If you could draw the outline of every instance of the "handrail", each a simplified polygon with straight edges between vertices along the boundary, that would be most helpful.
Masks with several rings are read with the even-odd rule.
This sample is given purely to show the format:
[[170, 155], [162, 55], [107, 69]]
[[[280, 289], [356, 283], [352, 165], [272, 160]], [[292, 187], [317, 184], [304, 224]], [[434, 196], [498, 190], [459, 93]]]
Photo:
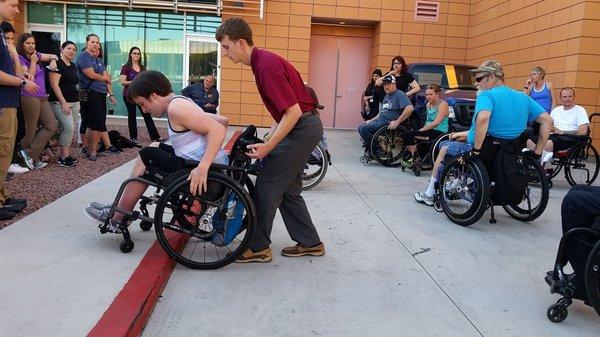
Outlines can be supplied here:
[[131, 9], [135, 8], [156, 9], [170, 9], [176, 12], [183, 11], [194, 12], [198, 12], [220, 16], [224, 14], [238, 16], [258, 16], [262, 21], [264, 10], [264, 0], [214, 0], [214, 3], [201, 3], [190, 0], [26, 0], [36, 2], [70, 4], [89, 6], [97, 6], [122, 7]]

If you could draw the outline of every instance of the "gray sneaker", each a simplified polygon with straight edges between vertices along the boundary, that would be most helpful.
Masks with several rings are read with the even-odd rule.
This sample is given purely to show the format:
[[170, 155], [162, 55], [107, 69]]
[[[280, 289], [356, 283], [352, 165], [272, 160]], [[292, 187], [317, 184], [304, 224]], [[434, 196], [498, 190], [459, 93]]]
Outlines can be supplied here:
[[433, 206], [434, 204], [434, 198], [433, 196], [429, 197], [424, 193], [426, 192], [418, 192], [414, 194], [414, 198], [417, 202], [425, 204], [429, 206]]
[[[100, 226], [104, 226], [107, 218], [110, 211], [110, 207], [107, 207], [100, 210], [90, 206], [85, 208], [85, 214], [91, 219], [97, 222]], [[106, 227], [106, 231], [112, 233], [120, 234], [123, 232], [120, 228], [122, 222], [110, 219]]]
[[111, 206], [112, 205], [108, 205], [97, 202], [93, 202], [93, 200], [89, 205], [89, 207], [91, 207], [97, 210], [102, 210], [106, 208], [110, 208]]

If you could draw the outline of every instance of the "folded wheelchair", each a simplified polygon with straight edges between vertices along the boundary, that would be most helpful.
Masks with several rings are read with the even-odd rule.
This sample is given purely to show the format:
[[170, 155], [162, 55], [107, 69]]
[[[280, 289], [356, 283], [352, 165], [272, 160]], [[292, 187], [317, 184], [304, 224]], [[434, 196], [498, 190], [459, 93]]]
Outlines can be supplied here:
[[[590, 228], [575, 228], [564, 234], [560, 242], [555, 264], [553, 270], [548, 272], [545, 278], [546, 283], [550, 286], [550, 291], [552, 294], [556, 293], [562, 296], [557, 302], [549, 306], [546, 313], [549, 320], [555, 323], [563, 322], [567, 317], [568, 313], [567, 308], [573, 303], [573, 299], [582, 300], [585, 304], [594, 308], [596, 312], [600, 315], [600, 232]], [[577, 249], [589, 252], [585, 266], [584, 281], [585, 289], [576, 289], [573, 280], [574, 274], [567, 274], [562, 270], [567, 263], [567, 247], [574, 244]], [[600, 223], [600, 218], [596, 218], [596, 222]]]
[[[520, 202], [512, 203], [496, 202], [495, 193], [498, 193], [494, 179], [489, 174], [499, 149], [503, 141], [495, 139], [488, 135], [482, 147], [481, 155], [477, 157], [472, 157], [467, 154], [451, 158], [447, 160], [436, 184], [436, 193], [434, 197], [434, 207], [437, 211], [442, 212], [454, 223], [464, 226], [468, 226], [478, 221], [489, 207], [491, 211], [490, 223], [496, 223], [494, 212], [494, 205], [500, 205], [512, 218], [522, 221], [532, 221], [541, 215], [547, 206], [549, 195], [549, 188], [547, 179], [541, 167], [536, 159], [519, 151], [516, 155], [520, 169], [519, 174], [526, 175], [527, 185], [521, 197], [517, 196]], [[519, 137], [519, 140], [513, 140], [524, 144], [524, 137]]]
[[[245, 155], [247, 145], [261, 142], [256, 136], [256, 128], [250, 125], [236, 140], [230, 152], [229, 165], [211, 164], [207, 180], [207, 191], [199, 195], [191, 195], [188, 178], [190, 171], [197, 167], [198, 162], [186, 161], [186, 168], [172, 174], [167, 175], [156, 170], [147, 169], [145, 176], [127, 179], [123, 182], [113, 202], [106, 220], [100, 227], [101, 233], [106, 233], [110, 220], [117, 211], [125, 216], [120, 223], [127, 224], [141, 219], [140, 228], [146, 232], [154, 225], [158, 242], [168, 255], [179, 263], [187, 267], [197, 269], [214, 269], [222, 267], [236, 260], [246, 248], [249, 241], [255, 231], [256, 223], [256, 212], [251, 196], [253, 192], [253, 184], [248, 175], [251, 169], [251, 159]], [[139, 200], [140, 211], [130, 211], [118, 208], [117, 206], [126, 185], [135, 181], [154, 186], [156, 190], [152, 196], [144, 196]], [[127, 225], [119, 225], [124, 239], [120, 245], [120, 249], [124, 254], [132, 251], [134, 245]], [[150, 216], [149, 206], [155, 204], [154, 217]]]

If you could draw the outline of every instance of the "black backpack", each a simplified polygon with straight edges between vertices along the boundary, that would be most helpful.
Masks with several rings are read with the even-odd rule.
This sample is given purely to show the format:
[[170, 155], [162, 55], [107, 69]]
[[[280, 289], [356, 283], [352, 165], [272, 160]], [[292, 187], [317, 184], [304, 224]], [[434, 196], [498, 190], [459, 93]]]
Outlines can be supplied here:
[[527, 171], [524, 152], [522, 152], [526, 139], [525, 135], [522, 135], [517, 138], [509, 141], [505, 140], [492, 139], [492, 137], [488, 136], [489, 140], [497, 150], [491, 159], [486, 167], [489, 171], [490, 181], [494, 182], [491, 196], [495, 205], [516, 205], [522, 202], [529, 181]]
[[108, 133], [111, 144], [116, 147], [116, 148], [121, 150], [127, 148], [141, 148], [141, 146], [133, 142], [129, 139], [121, 135], [118, 131], [114, 130], [109, 130]]

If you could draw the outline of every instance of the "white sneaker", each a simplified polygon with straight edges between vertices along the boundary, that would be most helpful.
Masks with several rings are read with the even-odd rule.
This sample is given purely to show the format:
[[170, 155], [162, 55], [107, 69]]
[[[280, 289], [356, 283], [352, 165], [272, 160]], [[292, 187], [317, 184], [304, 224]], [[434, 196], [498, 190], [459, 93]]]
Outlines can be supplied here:
[[418, 192], [414, 194], [414, 198], [417, 202], [425, 204], [429, 206], [433, 206], [434, 204], [434, 196], [428, 197], [425, 192]]
[[48, 164], [45, 162], [41, 161], [37, 160], [39, 161], [35, 161], [33, 165], [35, 169], [41, 169], [47, 166]]
[[11, 164], [8, 169], [8, 173], [9, 172], [17, 174], [25, 173], [30, 171], [28, 168], [24, 167], [21, 166], [15, 163], [16, 164]]

